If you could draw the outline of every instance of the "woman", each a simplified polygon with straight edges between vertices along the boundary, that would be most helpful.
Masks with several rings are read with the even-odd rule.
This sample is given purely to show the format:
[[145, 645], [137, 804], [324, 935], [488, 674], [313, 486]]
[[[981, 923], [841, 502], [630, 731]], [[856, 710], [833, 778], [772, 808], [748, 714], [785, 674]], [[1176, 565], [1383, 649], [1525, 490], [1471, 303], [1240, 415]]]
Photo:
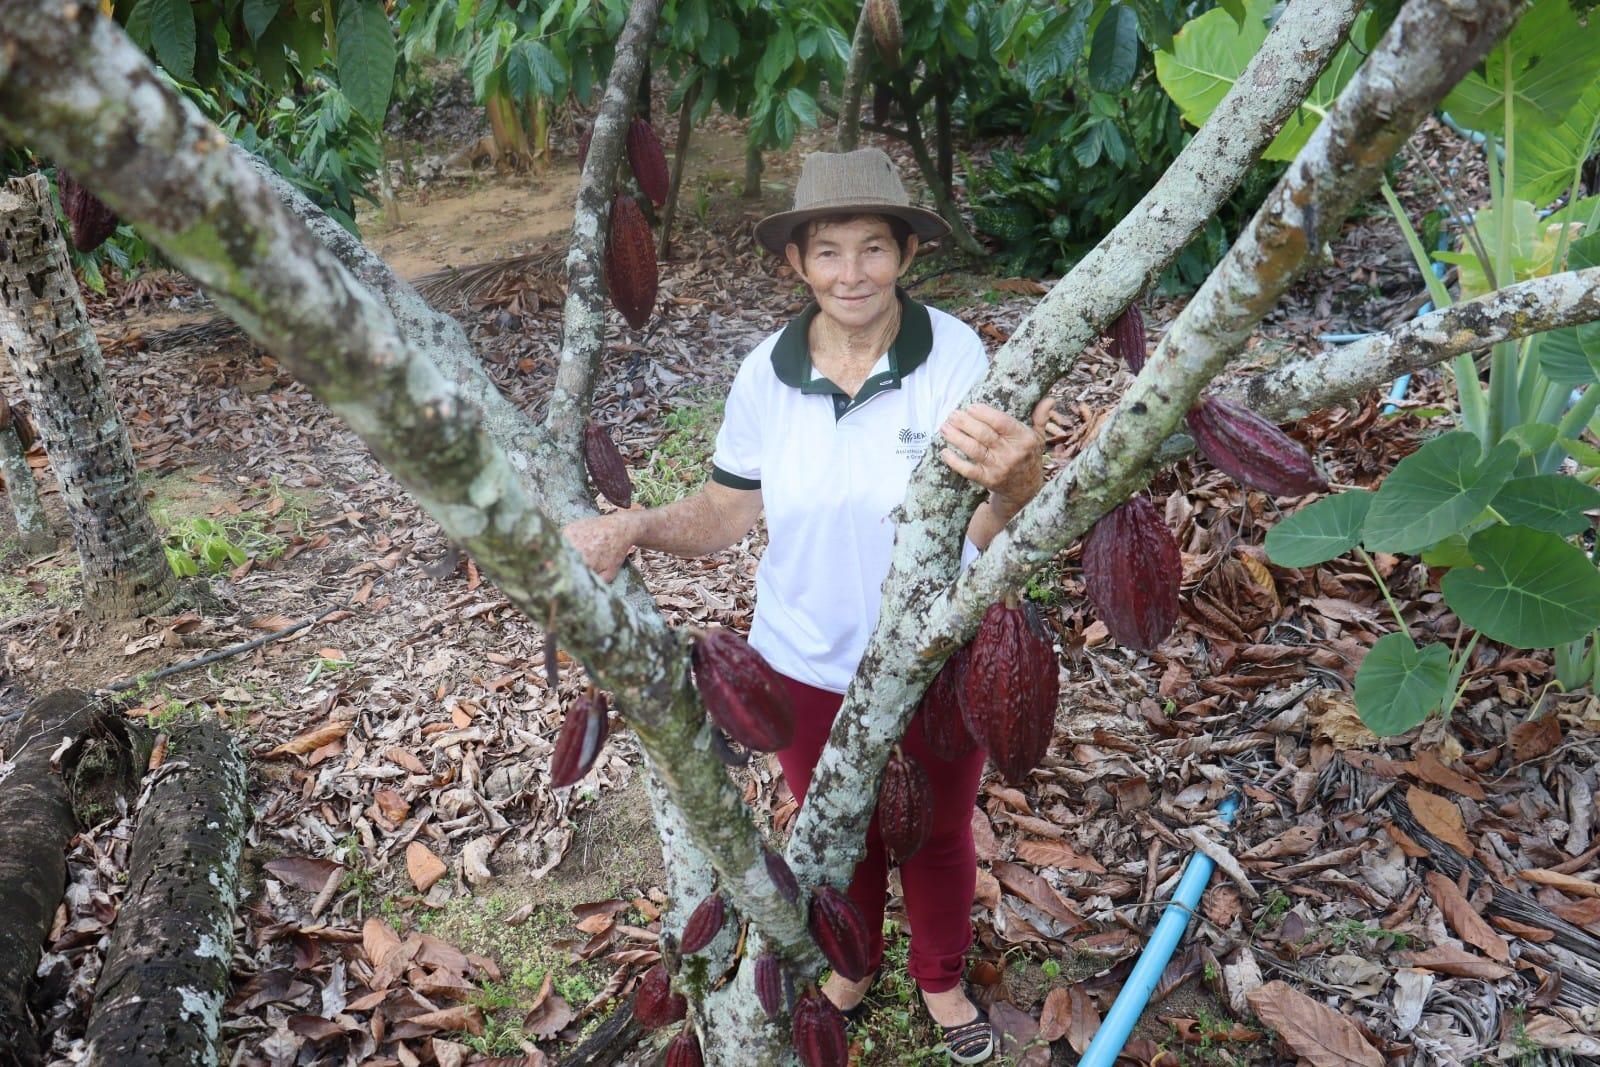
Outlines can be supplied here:
[[[910, 205], [892, 161], [881, 150], [869, 148], [841, 154], [817, 153], [805, 159], [792, 210], [765, 218], [755, 227], [759, 243], [785, 259], [813, 293], [814, 304], [746, 356], [730, 390], [707, 484], [693, 496], [662, 508], [625, 510], [572, 523], [565, 532], [595, 570], [609, 582], [635, 546], [691, 557], [719, 551], [744, 537], [764, 511], [770, 540], [757, 572], [755, 616], [749, 641], [786, 680], [796, 706], [796, 740], [777, 755], [794, 797], [802, 801], [831, 724], [878, 617], [880, 588], [889, 568], [894, 529], [887, 516], [903, 499], [911, 472], [937, 431], [948, 443], [941, 460], [990, 491], [968, 526], [967, 561], [1040, 489], [1043, 431], [1052, 407], [1046, 400], [1033, 412], [1034, 429], [989, 406], [955, 407], [987, 369], [985, 353], [975, 332], [955, 318], [912, 301], [897, 285], [921, 242], [949, 232], [939, 215]], [[954, 1060], [978, 1063], [993, 1053], [993, 1031], [962, 985], [977, 867], [969, 823], [983, 761], [981, 749], [957, 761], [939, 760], [912, 729], [902, 745], [927, 771], [935, 798], [934, 827], [928, 841], [902, 865], [901, 878], [911, 931], [909, 968]], [[873, 956], [879, 960], [888, 862], [875, 825], [849, 891], [876, 935]], [[848, 1015], [861, 1003], [874, 978], [851, 984], [835, 974], [823, 992]]]

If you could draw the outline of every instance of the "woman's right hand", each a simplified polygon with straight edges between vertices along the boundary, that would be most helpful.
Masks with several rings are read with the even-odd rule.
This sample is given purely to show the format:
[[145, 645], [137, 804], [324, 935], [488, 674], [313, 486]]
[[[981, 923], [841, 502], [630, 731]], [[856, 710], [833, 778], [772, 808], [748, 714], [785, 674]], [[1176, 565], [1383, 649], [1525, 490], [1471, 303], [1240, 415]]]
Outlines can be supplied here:
[[604, 581], [608, 583], [614, 580], [636, 543], [637, 529], [637, 517], [643, 513], [643, 509], [635, 508], [580, 519], [563, 527], [563, 533], [569, 542], [580, 552], [591, 569]]

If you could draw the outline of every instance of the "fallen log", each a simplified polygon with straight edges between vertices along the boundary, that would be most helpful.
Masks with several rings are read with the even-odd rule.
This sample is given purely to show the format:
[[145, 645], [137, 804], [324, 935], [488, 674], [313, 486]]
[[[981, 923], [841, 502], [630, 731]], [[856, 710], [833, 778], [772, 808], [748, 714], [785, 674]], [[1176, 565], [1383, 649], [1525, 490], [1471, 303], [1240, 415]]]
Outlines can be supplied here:
[[143, 764], [123, 720], [83, 691], [67, 689], [45, 695], [27, 707], [0, 757], [0, 888], [0, 1064], [32, 1067], [45, 1059], [27, 1004], [35, 972], [67, 881], [66, 848], [81, 823], [110, 814], [115, 795], [131, 796]]
[[129, 884], [117, 917], [88, 1022], [86, 1063], [98, 1067], [172, 1067], [219, 1063], [221, 1017], [231, 964], [238, 867], [247, 821], [244, 762], [228, 729], [212, 719], [173, 736], [164, 762], [146, 783], [130, 852]]

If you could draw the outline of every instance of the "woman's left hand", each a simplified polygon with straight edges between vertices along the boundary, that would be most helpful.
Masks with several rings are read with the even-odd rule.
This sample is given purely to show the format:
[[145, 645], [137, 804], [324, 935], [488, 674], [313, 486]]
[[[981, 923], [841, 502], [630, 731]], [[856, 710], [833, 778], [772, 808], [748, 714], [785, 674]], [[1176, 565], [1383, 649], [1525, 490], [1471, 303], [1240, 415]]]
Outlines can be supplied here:
[[1043, 445], [1050, 428], [1055, 401], [1047, 396], [1036, 404], [1031, 415], [1032, 426], [1026, 425], [1002, 411], [981, 403], [951, 413], [939, 430], [949, 445], [941, 452], [941, 458], [955, 471], [989, 490], [997, 507], [1013, 514], [1036, 495], [1043, 483]]

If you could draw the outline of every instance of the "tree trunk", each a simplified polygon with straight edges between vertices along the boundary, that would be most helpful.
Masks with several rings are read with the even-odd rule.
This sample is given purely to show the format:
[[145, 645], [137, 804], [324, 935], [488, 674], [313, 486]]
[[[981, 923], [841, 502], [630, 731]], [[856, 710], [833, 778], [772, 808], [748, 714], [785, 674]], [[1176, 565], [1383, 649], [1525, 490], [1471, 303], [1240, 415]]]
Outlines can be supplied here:
[[842, 92], [835, 148], [836, 152], [848, 152], [858, 147], [863, 84], [872, 46], [872, 41], [867, 11], [867, 4], [863, 3], [854, 32], [844, 88]]
[[741, 195], [743, 199], [755, 200], [761, 198], [761, 180], [763, 168], [762, 154], [758, 142], [752, 137], [747, 137], [746, 150], [744, 187]]
[[940, 170], [929, 151], [918, 116], [919, 108], [909, 91], [897, 83], [891, 83], [893, 93], [905, 114], [906, 142], [912, 150], [922, 175], [932, 195], [936, 210], [952, 228], [951, 238], [964, 254], [977, 258], [986, 258], [988, 253], [969, 230], [949, 190], [948, 182], [941, 178]]
[[681, 103], [669, 193], [662, 215], [657, 253], [658, 260], [664, 262], [669, 258], [671, 250], [671, 232], [676, 214], [692, 131], [692, 111], [700, 92], [701, 86], [698, 82], [685, 92]]
[[238, 867], [247, 821], [244, 762], [227, 727], [212, 718], [173, 738], [164, 764], [151, 777], [131, 845], [129, 882], [108, 948], [87, 1027], [87, 1063], [93, 1067], [174, 1067], [219, 1063], [221, 1014], [231, 966]]
[[11, 180], [0, 194], [0, 342], [31, 400], [33, 414], [67, 507], [81, 564], [86, 611], [95, 617], [134, 617], [159, 611], [170, 601], [176, 584], [157, 530], [143, 503], [131, 446], [112, 397], [99, 344], [90, 328], [44, 177], [37, 174]]
[[[26, 1006], [41, 951], [66, 886], [65, 852], [79, 825], [76, 809], [90, 809], [80, 771], [91, 778], [93, 786], [109, 785], [113, 792], [130, 796], [137, 781], [131, 744], [120, 720], [104, 711], [80, 690], [60, 690], [38, 699], [27, 708], [4, 752], [13, 766], [0, 785], [0, 905], [0, 1062], [31, 1066], [45, 1061]], [[110, 810], [97, 796], [95, 802], [104, 810]], [[85, 743], [94, 741], [92, 755]]]
[[57, 544], [39, 498], [37, 485], [26, 460], [26, 450], [20, 438], [7, 403], [0, 397], [0, 474], [3, 478], [17, 527], [19, 540], [24, 553], [32, 558], [54, 551]]
[[947, 85], [939, 85], [934, 94], [936, 126], [935, 131], [938, 173], [945, 196], [953, 200], [953, 159], [951, 93]]

